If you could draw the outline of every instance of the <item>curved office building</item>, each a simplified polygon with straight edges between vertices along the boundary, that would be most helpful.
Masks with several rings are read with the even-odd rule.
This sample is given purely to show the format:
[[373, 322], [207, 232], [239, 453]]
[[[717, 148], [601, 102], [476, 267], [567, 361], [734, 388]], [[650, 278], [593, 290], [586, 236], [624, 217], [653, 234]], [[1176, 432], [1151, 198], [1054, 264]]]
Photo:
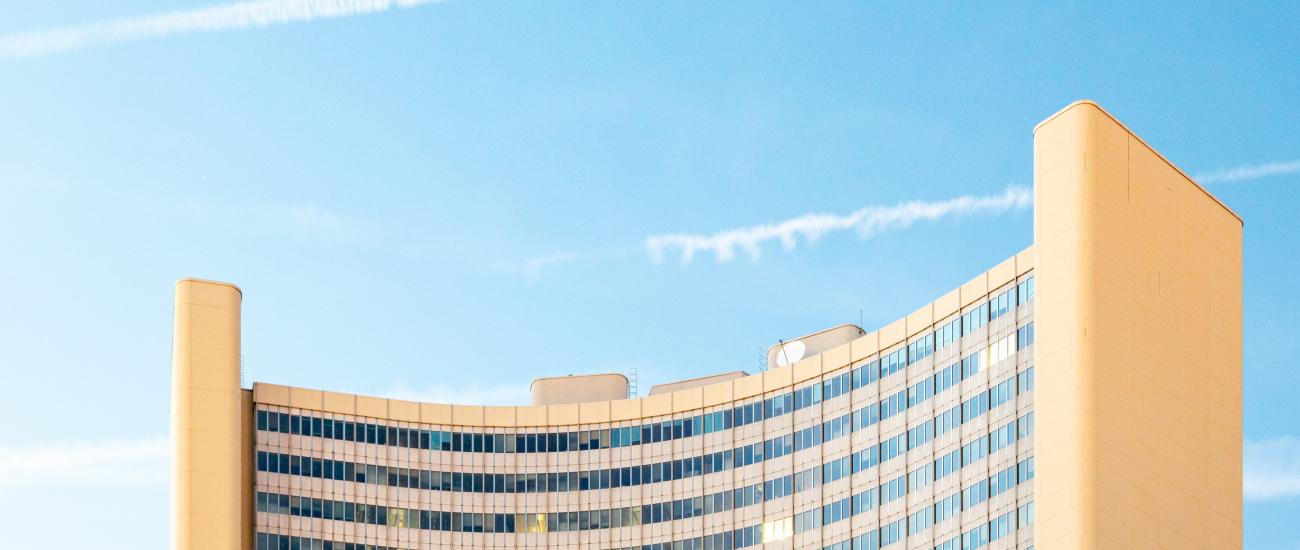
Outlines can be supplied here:
[[173, 374], [174, 548], [333, 550], [468, 548], [567, 548], [673, 550], [752, 548], [855, 549], [1169, 548], [1241, 546], [1241, 220], [1094, 103], [1079, 101], [1035, 128], [1035, 244], [897, 321], [869, 332], [852, 326], [836, 327], [772, 347], [765, 372], [721, 374], [654, 387], [646, 397], [627, 398], [627, 380], [618, 374], [548, 378], [533, 382], [533, 405], [507, 407], [420, 403], [267, 384], [239, 385], [240, 290], [233, 285], [190, 279], [177, 284]]

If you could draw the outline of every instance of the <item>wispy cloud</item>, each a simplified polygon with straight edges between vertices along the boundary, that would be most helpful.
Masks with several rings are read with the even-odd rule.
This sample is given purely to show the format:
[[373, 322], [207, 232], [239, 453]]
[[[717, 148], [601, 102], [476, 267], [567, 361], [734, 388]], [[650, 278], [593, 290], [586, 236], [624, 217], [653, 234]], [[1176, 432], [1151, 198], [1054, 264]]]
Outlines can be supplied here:
[[494, 270], [512, 273], [522, 274], [528, 284], [534, 284], [540, 277], [542, 270], [546, 268], [571, 262], [577, 260], [581, 257], [578, 253], [565, 252], [513, 261], [503, 261], [495, 263], [490, 267]]
[[0, 477], [0, 488], [47, 487], [67, 487], [82, 488], [89, 487], [158, 484], [166, 483], [169, 472], [168, 460], [170, 452], [170, 444], [166, 435], [142, 438], [81, 442], [46, 443], [23, 447], [0, 448], [0, 471], [10, 473]]
[[1031, 191], [1028, 187], [1014, 186], [1006, 189], [1002, 194], [986, 196], [964, 196], [942, 201], [912, 201], [889, 206], [869, 206], [846, 215], [819, 213], [807, 214], [784, 221], [721, 231], [710, 235], [679, 233], [652, 235], [646, 238], [645, 245], [652, 260], [659, 264], [669, 251], [680, 251], [682, 264], [689, 264], [699, 252], [711, 252], [720, 263], [734, 259], [737, 249], [743, 250], [751, 259], [760, 258], [764, 243], [778, 240], [786, 251], [792, 250], [801, 239], [811, 244], [827, 233], [849, 230], [856, 230], [860, 238], [867, 238], [886, 230], [908, 227], [918, 221], [930, 221], [979, 213], [992, 214], [1028, 208], [1032, 201]]
[[1300, 497], [1300, 438], [1284, 436], [1276, 438], [1254, 441], [1247, 440], [1244, 445], [1243, 484], [1244, 497], [1248, 500], [1265, 500]]
[[207, 33], [370, 14], [440, 2], [448, 0], [259, 0], [111, 20], [0, 36], [0, 60], [44, 56], [98, 46], [197, 33]]
[[1277, 175], [1300, 173], [1300, 159], [1286, 162], [1278, 162], [1256, 165], [1246, 165], [1195, 175], [1195, 180], [1202, 184], [1234, 182], [1254, 179]]
[[319, 208], [314, 205], [308, 204], [289, 207], [287, 211], [288, 218], [297, 226], [304, 229], [334, 232], [339, 231], [343, 224], [342, 219], [337, 215], [329, 211]]
[[389, 398], [423, 402], [459, 404], [492, 405], [528, 405], [531, 401], [531, 390], [528, 384], [504, 384], [487, 386], [473, 383], [459, 383], [455, 385], [435, 384], [426, 386], [421, 389], [411, 387], [405, 383], [399, 382], [381, 394]]
[[310, 236], [331, 238], [343, 236], [351, 220], [331, 210], [309, 203], [298, 204], [256, 204], [248, 206], [246, 212], [256, 220], [270, 228], [283, 231], [289, 231]]

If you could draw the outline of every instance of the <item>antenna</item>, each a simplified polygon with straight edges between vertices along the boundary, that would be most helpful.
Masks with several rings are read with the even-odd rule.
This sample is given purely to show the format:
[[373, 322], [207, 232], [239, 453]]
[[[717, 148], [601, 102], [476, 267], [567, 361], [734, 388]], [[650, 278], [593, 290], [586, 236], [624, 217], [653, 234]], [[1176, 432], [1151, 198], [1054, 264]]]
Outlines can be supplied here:
[[628, 393], [627, 397], [630, 399], [637, 397], [638, 393], [638, 370], [634, 365], [626, 374], [629, 382], [628, 389]]
[[779, 347], [780, 353], [785, 362], [786, 365], [789, 365], [790, 363], [788, 356], [785, 349], [784, 340], [779, 339]]

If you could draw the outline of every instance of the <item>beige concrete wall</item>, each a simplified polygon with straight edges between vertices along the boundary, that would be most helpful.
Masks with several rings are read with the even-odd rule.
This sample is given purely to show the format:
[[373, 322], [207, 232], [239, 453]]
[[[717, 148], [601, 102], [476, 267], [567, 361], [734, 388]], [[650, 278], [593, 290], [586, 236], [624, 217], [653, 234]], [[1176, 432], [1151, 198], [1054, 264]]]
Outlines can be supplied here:
[[650, 389], [647, 395], [656, 395], [675, 392], [676, 391], [707, 386], [746, 376], [749, 374], [743, 371], [732, 371], [723, 373], [654, 385]]
[[246, 400], [240, 385], [240, 323], [241, 291], [233, 285], [190, 279], [177, 281], [175, 292], [171, 419], [173, 454], [172, 491], [172, 547], [177, 550], [225, 550], [251, 547], [251, 484], [245, 485], [251, 450], [251, 396]]
[[865, 334], [865, 330], [855, 325], [843, 324], [770, 346], [767, 351], [767, 368], [771, 369], [791, 365], [801, 360], [818, 355], [826, 351], [847, 343]]
[[1242, 225], [1238, 218], [1099, 107], [1083, 101], [1067, 108], [1037, 127], [1034, 138], [1036, 275], [1037, 455], [1035, 540], [1038, 546], [1051, 549], [1198, 548], [1234, 549], [1242, 546], [1241, 468], [1242, 432], [1241, 253]]
[[606, 401], [627, 398], [629, 382], [625, 375], [614, 373], [604, 374], [574, 375], [559, 377], [540, 378], [533, 381], [530, 387], [532, 405], [547, 405], [570, 404], [598, 401]]
[[241, 454], [240, 485], [241, 490], [239, 501], [241, 509], [240, 520], [240, 549], [245, 550], [254, 550], [254, 541], [255, 502], [253, 497], [254, 491], [256, 466], [252, 447], [255, 440], [255, 419], [253, 393], [251, 390], [240, 390]]

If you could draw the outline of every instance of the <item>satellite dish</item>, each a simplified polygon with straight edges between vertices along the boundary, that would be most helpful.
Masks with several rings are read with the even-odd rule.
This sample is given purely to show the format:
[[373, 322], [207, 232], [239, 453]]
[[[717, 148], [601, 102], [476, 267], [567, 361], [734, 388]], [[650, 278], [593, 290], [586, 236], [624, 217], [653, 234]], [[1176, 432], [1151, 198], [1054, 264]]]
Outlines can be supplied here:
[[795, 341], [781, 345], [776, 352], [776, 364], [781, 367], [787, 366], [801, 360], [806, 352], [806, 347], [804, 341]]

